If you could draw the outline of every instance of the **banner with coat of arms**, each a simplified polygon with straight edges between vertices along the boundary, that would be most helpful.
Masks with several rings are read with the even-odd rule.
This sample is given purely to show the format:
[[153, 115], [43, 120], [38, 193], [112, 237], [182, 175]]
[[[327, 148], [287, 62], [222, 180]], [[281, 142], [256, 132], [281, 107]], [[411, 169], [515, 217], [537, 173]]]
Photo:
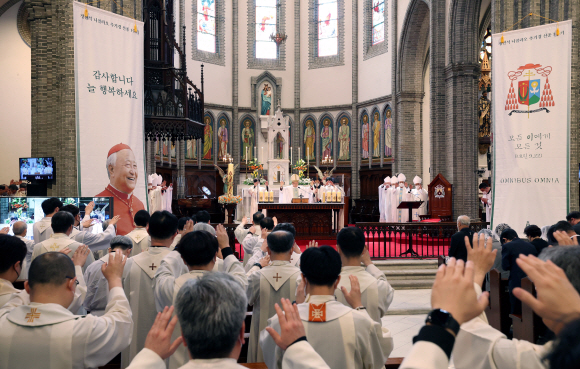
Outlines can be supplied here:
[[506, 223], [521, 235], [527, 225], [535, 224], [540, 227], [553, 224], [564, 217], [568, 213], [569, 195], [569, 155], [572, 23], [567, 21], [492, 35], [493, 54], [492, 71], [492, 87], [494, 167], [492, 193], [492, 228], [501, 223]]

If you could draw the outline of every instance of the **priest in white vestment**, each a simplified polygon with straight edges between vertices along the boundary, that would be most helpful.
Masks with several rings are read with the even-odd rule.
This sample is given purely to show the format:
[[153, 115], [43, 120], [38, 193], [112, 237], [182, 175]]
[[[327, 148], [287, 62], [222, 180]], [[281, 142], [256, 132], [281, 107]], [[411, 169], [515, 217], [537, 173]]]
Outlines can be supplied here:
[[[108, 263], [104, 273], [109, 282], [109, 301], [105, 313], [101, 318], [93, 315], [76, 316], [66, 309], [74, 300], [77, 279], [74, 263], [61, 253], [51, 252], [40, 256], [31, 263], [29, 279], [25, 284], [26, 291], [21, 292], [27, 297], [17, 296], [8, 303], [9, 307], [0, 310], [0, 368], [37, 368], [41, 367], [67, 369], [97, 368], [106, 364], [131, 342], [132, 325], [131, 310], [122, 288], [121, 278], [124, 264], [120, 254]], [[28, 298], [28, 292], [30, 302], [24, 303]]]
[[152, 180], [152, 187], [149, 191], [149, 212], [152, 214], [157, 211], [163, 211], [163, 196], [161, 184], [162, 184], [162, 177], [155, 174]]
[[[51, 217], [51, 226], [54, 232], [50, 238], [40, 243], [35, 244], [31, 258], [32, 262], [38, 256], [44, 253], [55, 251], [60, 251], [66, 248], [70, 249], [72, 251], [69, 255], [72, 259], [72, 256], [76, 250], [82, 244], [69, 238], [72, 231], [74, 223], [74, 218], [71, 213], [65, 211], [61, 212], [58, 212]], [[91, 252], [89, 254], [83, 268], [83, 272], [87, 270], [85, 269], [95, 260]]]
[[[248, 275], [270, 264], [270, 261], [266, 239], [267, 235], [262, 234], [255, 246], [251, 257], [245, 267], [245, 269]], [[299, 267], [301, 254], [302, 253], [299, 247], [295, 241], [292, 249], [292, 253], [290, 261], [290, 264]], [[295, 227], [290, 223], [279, 223], [273, 228], [271, 232], [282, 230], [285, 231], [290, 232], [295, 240], [296, 234]], [[268, 257], [268, 262], [264, 266], [262, 260], [266, 257]]]
[[401, 202], [409, 201], [413, 201], [413, 198], [410, 192], [410, 189], [406, 187], [405, 183], [406, 179], [405, 175], [401, 173], [397, 177], [398, 182], [398, 186], [391, 194], [391, 200], [392, 222], [398, 223], [402, 223], [409, 222], [409, 214], [408, 209], [397, 209], [397, 208]]
[[[346, 306], [336, 300], [334, 293], [340, 281], [341, 263], [339, 254], [330, 246], [323, 246], [319, 248], [309, 248], [302, 254], [300, 267], [305, 286], [306, 300], [298, 305], [298, 312], [304, 324], [308, 341], [329, 367], [336, 369], [383, 368], [389, 355], [393, 349], [393, 340], [388, 329], [373, 321], [362, 304], [358, 281], [355, 276], [351, 276], [352, 291], [346, 291], [345, 296], [351, 307]], [[264, 360], [269, 369], [282, 368], [282, 350], [276, 346], [268, 331], [262, 331], [260, 335], [260, 344], [264, 354]], [[280, 333], [280, 325], [277, 315], [268, 320], [268, 326]]]
[[[185, 281], [176, 298], [175, 311], [183, 328], [183, 344], [187, 349], [190, 359], [181, 369], [243, 369], [244, 367], [236, 362], [240, 354], [244, 339], [246, 309], [247, 301], [243, 288], [229, 275], [222, 273], [207, 273], [202, 277]], [[276, 334], [276, 342], [284, 351], [283, 366], [287, 369], [330, 369], [313, 349], [306, 340], [303, 326], [296, 315], [296, 308], [287, 300], [282, 303], [285, 314], [280, 309], [277, 313], [281, 318], [281, 323], [284, 328], [281, 335]], [[173, 322], [169, 322], [172, 309], [168, 309], [161, 314], [159, 319], [152, 328], [144, 350], [140, 352], [127, 369], [165, 369], [165, 359], [170, 356], [176, 341], [166, 339], [171, 333]]]
[[398, 181], [396, 176], [392, 176], [394, 177], [390, 177], [390, 187], [387, 189], [385, 197], [385, 219], [387, 223], [391, 223], [395, 222], [394, 218], [393, 203], [393, 193], [396, 189], [398, 185]]
[[309, 187], [305, 186], [299, 186], [299, 176], [295, 174], [291, 174], [291, 179], [292, 185], [284, 187], [284, 183], [282, 181], [281, 184], [279, 203], [292, 203], [292, 199], [305, 198], [309, 200], [309, 202], [314, 202], [311, 192]]
[[415, 201], [423, 201], [423, 204], [417, 209], [413, 209], [413, 221], [420, 221], [420, 215], [427, 215], [428, 201], [428, 193], [422, 186], [422, 179], [416, 175], [413, 180], [414, 188], [411, 192]]
[[249, 260], [253, 254], [253, 250], [263, 241], [272, 230], [276, 224], [273, 218], [268, 217], [264, 217], [260, 222], [258, 227], [254, 226], [250, 227], [246, 236], [241, 243], [244, 251], [244, 255], [249, 255], [248, 259], [244, 258], [244, 259]]
[[139, 210], [135, 215], [134, 220], [135, 228], [130, 232], [126, 236], [130, 238], [133, 245], [130, 257], [131, 256], [135, 256], [144, 251], [148, 251], [151, 241], [148, 231], [148, 227], [150, 219], [150, 214], [145, 210]]
[[259, 333], [266, 328], [268, 319], [275, 314], [274, 304], [282, 298], [294, 299], [297, 285], [296, 281], [300, 273], [300, 269], [290, 264], [291, 256], [293, 251], [294, 237], [290, 232], [280, 230], [269, 234], [266, 240], [271, 261], [271, 265], [255, 271], [248, 276], [248, 304], [254, 306], [251, 325], [248, 349], [248, 363], [265, 361], [259, 343]]
[[53, 197], [43, 201], [41, 206], [45, 217], [34, 223], [33, 228], [33, 239], [36, 244], [42, 242], [50, 237], [53, 233], [51, 226], [51, 220], [52, 216], [58, 212], [63, 206], [63, 203], [57, 198]]
[[[173, 287], [168, 284], [164, 284], [168, 290], [156, 289], [156, 304], [163, 306], [171, 306], [175, 304], [175, 299], [180, 289], [188, 280], [202, 278], [205, 274], [216, 271], [223, 272], [230, 274], [246, 291], [247, 285], [247, 279], [245, 273], [241, 264], [235, 256], [229, 245], [229, 241], [227, 233], [224, 227], [220, 225], [217, 230], [218, 238], [217, 238], [205, 231], [194, 231], [186, 234], [178, 246], [177, 249], [187, 266], [188, 272], [176, 278], [168, 274], [157, 274], [155, 278], [172, 278], [174, 281]], [[181, 346], [169, 360], [169, 369], [176, 369], [186, 364], [190, 360], [186, 347]], [[175, 340], [181, 335], [181, 330], [178, 323], [173, 334]], [[217, 263], [218, 258], [217, 256], [220, 249], [224, 258], [223, 262]], [[172, 300], [167, 299], [172, 296]]]
[[22, 221], [18, 221], [13, 224], [12, 229], [14, 236], [23, 241], [27, 247], [27, 251], [26, 256], [24, 260], [21, 264], [22, 270], [18, 279], [20, 280], [24, 280], [28, 279], [28, 269], [31, 262], [31, 258], [34, 247], [34, 241], [27, 238], [26, 239], [28, 227], [26, 223]]
[[250, 198], [250, 212], [253, 214], [257, 212], [258, 212], [259, 193], [263, 191], [265, 191], [265, 187], [262, 187], [259, 185], [260, 181], [258, 178], [254, 178], [253, 185], [251, 188], [247, 190]]
[[[246, 215], [242, 220], [240, 224], [238, 225], [234, 231], [235, 239], [241, 244], [246, 237], [250, 230], [245, 228], [249, 221], [249, 219]], [[253, 233], [254, 237], [259, 237], [261, 232], [260, 227], [260, 221], [264, 218], [264, 214], [261, 212], [255, 212], [252, 216], [252, 224], [254, 227], [255, 232]], [[252, 255], [244, 252], [243, 261], [244, 266], [246, 265], [248, 260]]]
[[[72, 214], [75, 220], [74, 226], [69, 238], [86, 245], [93, 251], [106, 250], [109, 246], [111, 241], [116, 235], [116, 230], [115, 225], [119, 220], [121, 216], [115, 216], [108, 220], [108, 226], [103, 232], [96, 234], [92, 233], [90, 226], [91, 220], [89, 215], [94, 206], [93, 201], [87, 205], [84, 222], [86, 221], [88, 227], [81, 227], [80, 209], [76, 206], [71, 204], [63, 206], [60, 211], [66, 211]], [[76, 229], [78, 227], [84, 229], [82, 230]]]
[[[130, 257], [133, 244], [127, 236], [116, 236], [111, 241], [107, 254], [90, 265], [84, 274], [84, 278], [87, 285], [87, 293], [83, 305], [86, 311], [94, 315], [101, 316], [104, 314], [108, 301], [108, 294], [109, 288], [107, 280], [102, 272], [102, 266], [108, 263], [110, 255], [119, 250], [125, 259]], [[129, 274], [133, 260], [128, 259], [124, 267], [123, 276], [122, 280], [125, 281]]]
[[151, 245], [149, 249], [131, 258], [132, 262], [129, 274], [124, 283], [124, 289], [132, 309], [134, 323], [132, 340], [129, 347], [122, 352], [122, 367], [126, 367], [143, 347], [147, 334], [157, 315], [154, 296], [154, 279], [156, 271], [164, 257], [170, 252], [169, 248], [176, 236], [178, 219], [172, 214], [166, 211], [158, 211], [151, 215], [148, 232], [151, 237]]
[[387, 192], [390, 187], [390, 177], [385, 177], [384, 179], [384, 183], [382, 184], [378, 187], [379, 207], [380, 217], [379, 222], [386, 222], [386, 196], [385, 196]]

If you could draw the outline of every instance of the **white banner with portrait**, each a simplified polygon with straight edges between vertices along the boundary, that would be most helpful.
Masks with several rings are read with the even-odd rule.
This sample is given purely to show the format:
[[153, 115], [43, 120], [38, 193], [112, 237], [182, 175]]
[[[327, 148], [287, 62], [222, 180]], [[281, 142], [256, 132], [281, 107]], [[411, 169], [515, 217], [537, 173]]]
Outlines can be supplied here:
[[526, 225], [534, 224], [540, 227], [553, 224], [567, 215], [569, 200], [569, 158], [571, 55], [572, 23], [568, 21], [513, 31], [493, 35], [492, 85], [493, 89], [493, 148], [492, 227], [505, 222], [521, 235]]
[[117, 226], [121, 235], [133, 228], [133, 216], [138, 210], [146, 208], [147, 200], [146, 190], [147, 182], [145, 171], [143, 98], [144, 88], [143, 63], [144, 31], [142, 22], [77, 2], [73, 2], [74, 18], [74, 41], [77, 125], [78, 177], [80, 196], [107, 196], [115, 198], [114, 213], [122, 218]]

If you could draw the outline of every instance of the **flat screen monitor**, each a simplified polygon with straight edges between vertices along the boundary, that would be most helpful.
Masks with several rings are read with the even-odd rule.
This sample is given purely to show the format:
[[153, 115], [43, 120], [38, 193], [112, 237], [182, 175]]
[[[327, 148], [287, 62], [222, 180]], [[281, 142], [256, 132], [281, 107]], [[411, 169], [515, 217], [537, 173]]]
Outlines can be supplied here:
[[35, 158], [19, 158], [20, 178], [22, 180], [53, 180], [56, 178], [54, 157], [39, 157]]

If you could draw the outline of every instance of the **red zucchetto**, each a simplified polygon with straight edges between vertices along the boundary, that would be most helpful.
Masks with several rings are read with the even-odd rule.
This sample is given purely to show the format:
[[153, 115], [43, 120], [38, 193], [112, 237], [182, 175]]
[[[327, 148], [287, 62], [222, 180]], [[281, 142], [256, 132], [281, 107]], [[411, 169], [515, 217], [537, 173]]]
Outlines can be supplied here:
[[112, 147], [109, 151], [107, 157], [111, 156], [112, 154], [120, 151], [126, 149], [132, 150], [130, 146], [129, 146], [125, 144], [121, 143]]

